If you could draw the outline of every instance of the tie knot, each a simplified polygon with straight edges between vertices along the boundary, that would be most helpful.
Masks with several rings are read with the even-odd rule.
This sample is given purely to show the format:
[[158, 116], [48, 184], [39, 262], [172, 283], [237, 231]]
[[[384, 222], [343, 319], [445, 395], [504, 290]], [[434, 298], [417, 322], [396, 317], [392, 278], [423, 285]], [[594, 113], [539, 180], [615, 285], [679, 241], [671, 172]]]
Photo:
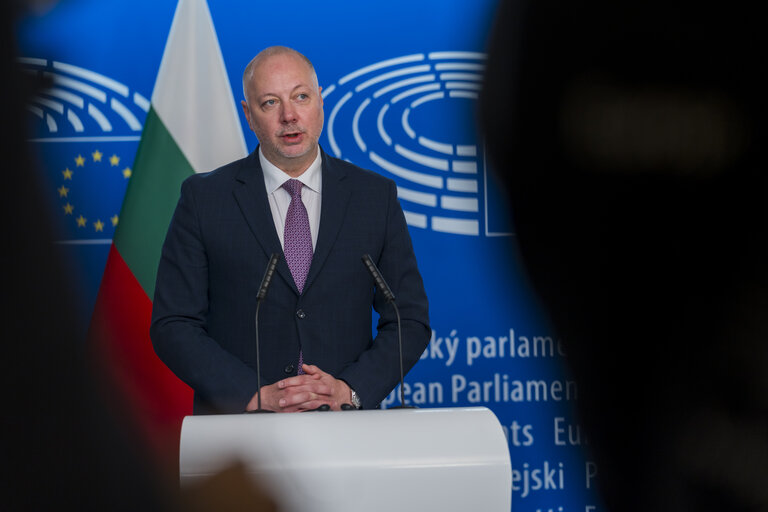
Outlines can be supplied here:
[[301, 198], [301, 194], [302, 182], [298, 180], [294, 179], [290, 179], [281, 186], [288, 191], [292, 198], [298, 197]]

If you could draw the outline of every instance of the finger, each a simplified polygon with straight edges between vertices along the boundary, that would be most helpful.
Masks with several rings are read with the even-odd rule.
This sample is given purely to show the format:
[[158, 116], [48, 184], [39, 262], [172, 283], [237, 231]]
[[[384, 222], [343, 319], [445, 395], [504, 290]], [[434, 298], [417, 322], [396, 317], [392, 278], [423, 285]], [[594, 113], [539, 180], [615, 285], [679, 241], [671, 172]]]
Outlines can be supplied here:
[[281, 396], [280, 399], [285, 401], [279, 404], [281, 407], [292, 406], [305, 401], [311, 401], [316, 399], [329, 400], [332, 398], [332, 387], [325, 385], [321, 385], [317, 386], [304, 386], [287, 389]]
[[330, 400], [329, 395], [325, 395], [313, 392], [314, 391], [303, 391], [305, 392], [293, 393], [287, 393], [279, 399], [278, 404], [282, 409], [298, 406], [303, 404], [320, 400], [321, 401], [326, 402]]
[[314, 365], [303, 364], [302, 368], [305, 373], [306, 374], [313, 375], [326, 374], [320, 368]]
[[327, 405], [333, 409], [332, 403], [328, 401], [322, 400], [317, 400], [315, 401], [307, 402], [299, 405], [284, 409], [283, 413], [284, 412], [304, 412], [313, 411], [317, 409], [323, 405]]
[[284, 395], [293, 395], [310, 392], [320, 395], [332, 395], [333, 391], [333, 387], [329, 383], [319, 380], [318, 381], [310, 382], [304, 385], [286, 388], [284, 391]]
[[292, 387], [304, 385], [315, 380], [315, 377], [310, 375], [299, 375], [297, 376], [291, 377], [278, 381], [277, 385], [279, 389], [284, 389]]
[[321, 406], [327, 406], [332, 409], [333, 407], [333, 402], [328, 400], [317, 400], [309, 402], [302, 405], [300, 409], [301, 412], [308, 411], [312, 411], [317, 409]]

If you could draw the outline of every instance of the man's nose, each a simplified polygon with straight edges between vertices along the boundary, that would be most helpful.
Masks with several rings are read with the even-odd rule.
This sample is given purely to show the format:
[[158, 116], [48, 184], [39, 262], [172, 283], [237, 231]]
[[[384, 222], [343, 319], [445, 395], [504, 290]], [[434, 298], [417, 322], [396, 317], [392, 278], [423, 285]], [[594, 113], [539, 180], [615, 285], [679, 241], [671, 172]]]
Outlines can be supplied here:
[[289, 102], [283, 104], [283, 108], [281, 112], [281, 121], [286, 124], [293, 123], [297, 121], [297, 113], [294, 105]]

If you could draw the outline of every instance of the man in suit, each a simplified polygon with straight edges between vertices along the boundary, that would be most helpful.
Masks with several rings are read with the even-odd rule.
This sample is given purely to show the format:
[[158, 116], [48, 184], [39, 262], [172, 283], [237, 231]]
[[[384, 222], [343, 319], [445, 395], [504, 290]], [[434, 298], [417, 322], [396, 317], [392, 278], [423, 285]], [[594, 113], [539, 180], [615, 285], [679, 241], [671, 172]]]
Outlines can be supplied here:
[[[268, 47], [247, 65], [243, 79], [245, 116], [261, 145], [248, 157], [186, 180], [165, 241], [158, 271], [151, 330], [154, 349], [171, 370], [195, 390], [194, 413], [230, 413], [256, 409], [259, 401], [254, 320], [258, 288], [271, 254], [279, 254], [277, 269], [259, 313], [260, 364], [262, 373], [261, 408], [287, 412], [314, 410], [326, 404], [336, 411], [347, 403], [359, 408], [374, 408], [395, 387], [400, 377], [397, 321], [394, 313], [361, 260], [362, 254], [370, 254], [395, 294], [401, 317], [404, 365], [407, 372], [419, 358], [430, 338], [427, 301], [403, 213], [397, 200], [395, 183], [381, 176], [324, 154], [318, 143], [323, 124], [322, 98], [313, 66], [304, 55], [285, 47]], [[372, 339], [371, 304], [380, 315], [376, 338]]]

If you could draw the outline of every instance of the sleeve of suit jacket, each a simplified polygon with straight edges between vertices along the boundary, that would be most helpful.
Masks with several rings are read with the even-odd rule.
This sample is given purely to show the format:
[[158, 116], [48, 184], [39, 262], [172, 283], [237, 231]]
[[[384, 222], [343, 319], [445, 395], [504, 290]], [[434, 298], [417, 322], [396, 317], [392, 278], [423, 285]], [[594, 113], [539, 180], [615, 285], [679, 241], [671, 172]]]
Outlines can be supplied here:
[[[396, 185], [390, 180], [386, 180], [388, 185], [387, 226], [385, 239], [380, 254], [370, 254], [394, 294], [401, 318], [403, 347], [403, 371], [408, 372], [419, 359], [429, 341], [430, 333], [427, 298], [402, 209], [397, 198]], [[377, 327], [377, 334], [370, 348], [362, 353], [357, 362], [344, 370], [338, 377], [344, 380], [361, 396], [363, 408], [375, 408], [399, 382], [399, 351], [396, 313], [392, 305], [387, 303], [381, 291], [376, 289], [373, 307], [380, 316]]]
[[208, 295], [208, 256], [200, 231], [199, 212], [191, 181], [187, 180], [183, 183], [180, 197], [163, 248], [158, 273], [150, 334], [156, 353], [169, 368], [195, 391], [196, 403], [201, 399], [215, 411], [224, 412], [242, 411], [258, 388], [256, 374], [252, 368], [226, 350], [208, 334], [207, 323], [209, 310]]

